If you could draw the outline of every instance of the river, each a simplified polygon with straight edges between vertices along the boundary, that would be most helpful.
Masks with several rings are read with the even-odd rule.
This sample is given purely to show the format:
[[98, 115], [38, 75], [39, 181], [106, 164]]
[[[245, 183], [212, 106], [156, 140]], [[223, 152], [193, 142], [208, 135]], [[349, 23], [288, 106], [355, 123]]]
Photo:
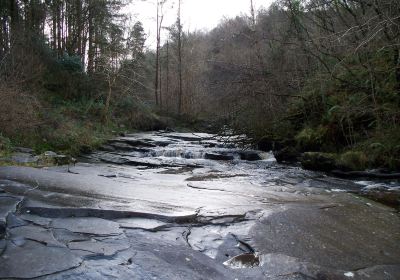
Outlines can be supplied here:
[[[37, 169], [25, 167], [0, 167], [0, 278], [77, 279], [306, 279], [400, 279], [400, 221], [398, 212], [394, 209], [367, 199], [357, 194], [360, 190], [376, 187], [376, 182], [347, 180], [330, 177], [322, 173], [307, 171], [295, 166], [279, 165], [270, 153], [238, 149], [230, 139], [204, 133], [180, 133], [159, 131], [133, 134], [111, 140], [98, 151], [82, 156], [76, 165]], [[397, 182], [380, 182], [378, 188], [399, 189]]]

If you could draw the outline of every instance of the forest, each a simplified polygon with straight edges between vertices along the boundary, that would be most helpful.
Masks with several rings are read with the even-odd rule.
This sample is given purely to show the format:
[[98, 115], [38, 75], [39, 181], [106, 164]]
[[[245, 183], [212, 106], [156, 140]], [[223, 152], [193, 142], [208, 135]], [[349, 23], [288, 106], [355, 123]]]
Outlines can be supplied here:
[[[163, 14], [168, 0], [158, 1], [154, 14], [156, 18], [156, 47], [146, 47], [147, 36], [141, 22], [133, 19], [124, 12], [127, 5], [134, 0], [5, 0], [0, 2], [0, 150], [4, 155], [14, 146], [28, 146], [39, 152], [54, 150], [74, 155], [97, 147], [113, 135], [127, 131], [188, 128], [235, 134], [246, 134], [248, 142], [266, 151], [273, 150], [278, 161], [297, 161], [300, 157], [304, 166], [313, 169], [364, 170], [370, 168], [400, 170], [400, 2], [396, 0], [277, 0], [267, 9], [256, 10], [249, 0], [248, 10], [238, 17], [222, 19], [219, 25], [210, 31], [187, 31], [181, 20], [180, 2], [173, 12], [177, 21], [171, 26], [163, 26]], [[168, 33], [167, 39], [160, 37], [166, 29]]]

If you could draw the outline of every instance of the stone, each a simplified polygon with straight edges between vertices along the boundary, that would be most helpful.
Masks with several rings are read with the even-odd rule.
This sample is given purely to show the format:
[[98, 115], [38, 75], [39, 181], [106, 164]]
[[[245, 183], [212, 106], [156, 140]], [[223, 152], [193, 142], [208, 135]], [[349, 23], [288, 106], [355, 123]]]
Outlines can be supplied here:
[[49, 226], [52, 220], [48, 218], [38, 216], [34, 215], [26, 214], [24, 214], [20, 216], [20, 218], [26, 221], [32, 222], [33, 224], [47, 227]]
[[55, 163], [57, 165], [69, 165], [67, 164], [74, 163], [76, 160], [75, 159], [69, 156], [63, 155], [56, 155], [58, 156], [54, 157]]
[[139, 229], [150, 230], [156, 230], [168, 224], [165, 223], [154, 219], [136, 218], [128, 218], [126, 219], [120, 219], [115, 221], [118, 222], [122, 228], [126, 228], [135, 229], [135, 228]]
[[6, 240], [2, 239], [0, 239], [0, 259], [1, 257], [1, 256], [5, 249], [7, 244]]
[[116, 151], [116, 148], [110, 145], [103, 145], [99, 147], [100, 152], [101, 151], [114, 152]]
[[0, 196], [0, 237], [1, 239], [4, 234], [6, 228], [7, 216], [11, 213], [16, 211], [17, 205], [21, 202], [21, 198], [9, 196]]
[[273, 150], [273, 154], [278, 163], [291, 162], [296, 162], [298, 159], [300, 155], [300, 154], [294, 147], [290, 146], [286, 146], [282, 148], [277, 150]]
[[235, 159], [233, 155], [228, 155], [216, 153], [213, 153], [209, 152], [211, 153], [206, 153], [205, 156], [206, 159], [214, 160], [227, 161]]
[[44, 156], [49, 157], [53, 157], [57, 156], [57, 153], [56, 153], [52, 151], [47, 151], [43, 153]]
[[90, 237], [86, 234], [72, 232], [68, 230], [64, 229], [52, 229], [52, 232], [55, 239], [60, 242], [64, 244], [67, 244], [71, 242], [86, 241], [90, 239]]
[[68, 248], [52, 247], [48, 247], [39, 243], [31, 241], [27, 241], [23, 246], [17, 246], [11, 243], [8, 243], [6, 249], [0, 257], [0, 278], [33, 278], [52, 274], [77, 267], [82, 263], [82, 260], [72, 253]]
[[51, 151], [47, 151], [39, 156], [38, 159], [38, 163], [41, 165], [57, 165], [61, 166], [62, 165], [67, 165], [72, 163], [76, 163], [76, 159], [75, 159], [72, 157], [66, 155], [62, 155], [56, 154], [57, 153]]
[[260, 160], [262, 159], [258, 152], [254, 151], [240, 151], [239, 153], [241, 160], [254, 161]]
[[110, 146], [114, 148], [114, 150], [123, 151], [131, 151], [135, 148], [131, 145], [123, 142], [112, 142], [114, 143], [111, 143], [107, 146]]
[[6, 219], [7, 227], [10, 229], [16, 227], [24, 226], [28, 225], [28, 223], [15, 215], [13, 213], [9, 213]]
[[[358, 278], [361, 279], [394, 279], [400, 279], [400, 265], [378, 265], [358, 270], [355, 274], [360, 277]], [[352, 278], [347, 278], [350, 279]]]
[[56, 240], [50, 230], [36, 226], [28, 225], [26, 226], [22, 226], [13, 228], [9, 230], [9, 234], [11, 235], [11, 240], [21, 238], [21, 237], [27, 240], [35, 241], [47, 245], [45, 246], [56, 247], [65, 247], [65, 246]]
[[30, 148], [20, 147], [14, 147], [13, 151], [14, 150], [16, 152], [22, 153], [26, 153], [33, 154], [34, 152], [34, 150]]
[[93, 240], [89, 241], [69, 242], [68, 247], [72, 250], [79, 250], [88, 252], [96, 255], [111, 256], [115, 255], [117, 252], [125, 250], [129, 248], [130, 246], [125, 241], [125, 244], [114, 242], [105, 242]]
[[18, 164], [24, 164], [37, 163], [39, 159], [37, 156], [34, 156], [30, 153], [25, 153], [19, 152], [11, 155], [11, 161], [12, 161]]
[[[379, 264], [398, 263], [400, 256], [400, 232], [392, 226], [400, 221], [398, 217], [385, 214], [379, 207], [355, 201], [347, 201], [344, 205], [328, 208], [322, 207], [317, 209], [309, 206], [302, 206], [292, 207], [284, 211], [262, 218], [261, 222], [251, 229], [250, 236], [252, 240], [251, 244], [255, 250], [261, 254], [281, 254], [293, 257], [305, 262], [320, 266], [335, 269], [350, 271]], [[349, 196], [344, 193], [345, 198]]]
[[271, 139], [267, 137], [263, 137], [258, 141], [257, 146], [258, 149], [265, 152], [269, 152], [273, 150], [274, 148], [274, 141]]
[[52, 228], [62, 229], [66, 229], [76, 233], [80, 233], [100, 235], [118, 235], [122, 233], [118, 223], [111, 221], [106, 220], [99, 218], [90, 217], [86, 218], [62, 218], [54, 219], [51, 224]]
[[253, 253], [245, 253], [247, 254], [242, 254], [234, 257], [223, 263], [227, 266], [235, 269], [252, 268], [259, 266], [260, 264], [259, 256]]
[[[44, 169], [21, 167], [0, 167], [0, 188], [4, 190], [0, 196], [15, 197], [25, 202], [18, 204], [18, 212], [8, 211], [6, 228], [9, 239], [0, 241], [0, 279], [35, 278], [43, 280], [152, 279], [233, 279], [256, 280], [260, 279], [289, 280], [334, 279], [365, 279], [399, 279], [399, 216], [393, 209], [352, 193], [364, 187], [350, 180], [345, 180], [287, 165], [271, 165], [265, 161], [246, 162], [238, 160], [217, 162], [201, 158], [166, 157], [162, 152], [167, 149], [159, 147], [150, 148], [154, 155], [137, 149], [135, 153], [123, 151], [109, 155], [126, 159], [128, 164], [118, 165], [100, 163], [99, 157], [107, 153], [93, 153], [84, 157], [88, 164], [79, 164], [76, 168], [79, 174], [67, 173], [65, 167], [51, 167]], [[205, 153], [233, 154], [237, 160], [240, 150], [236, 148], [206, 148], [203, 140], [193, 143], [177, 138], [167, 148], [175, 151], [184, 150]], [[139, 140], [148, 143], [171, 140], [166, 132], [146, 132], [126, 137], [133, 141]], [[232, 258], [246, 268], [232, 269], [222, 264]], [[384, 183], [387, 189], [399, 188], [398, 182]], [[117, 177], [101, 178], [100, 174], [117, 174]], [[223, 140], [207, 140], [221, 145]], [[167, 165], [175, 165], [180, 167], [162, 168]], [[30, 223], [24, 226], [19, 219]], [[381, 192], [382, 188], [372, 190]]]
[[136, 147], [156, 147], [156, 145], [152, 143], [150, 142], [152, 141], [146, 141], [145, 139], [141, 140], [132, 139], [126, 138], [122, 138], [118, 139], [108, 140], [109, 145], [119, 145], [116, 143], [122, 143], [131, 146], [131, 148]]
[[300, 159], [302, 167], [306, 169], [318, 171], [330, 171], [336, 168], [336, 159], [334, 155], [333, 154], [316, 152], [307, 152], [302, 154], [301, 159]]

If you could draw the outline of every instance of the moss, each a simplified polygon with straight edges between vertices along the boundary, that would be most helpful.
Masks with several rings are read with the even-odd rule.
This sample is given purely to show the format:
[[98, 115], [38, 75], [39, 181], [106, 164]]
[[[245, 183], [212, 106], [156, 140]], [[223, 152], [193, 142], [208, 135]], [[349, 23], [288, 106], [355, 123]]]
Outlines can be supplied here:
[[5, 137], [0, 134], [0, 158], [8, 156], [10, 154], [12, 149], [12, 145], [10, 139], [9, 139]]
[[36, 152], [39, 153], [50, 150], [63, 153], [63, 154], [76, 155], [83, 151], [87, 151], [94, 150], [107, 140], [117, 133], [121, 131], [112, 124], [102, 126], [100, 123], [88, 122], [84, 123], [74, 120], [70, 120], [57, 127], [54, 131], [46, 130], [40, 135], [43, 137], [36, 137], [33, 146]]
[[303, 154], [301, 158], [301, 162], [302, 166], [306, 169], [320, 171], [329, 171], [333, 170], [337, 168], [337, 155], [335, 154], [330, 153], [312, 152], [307, 152]]
[[300, 149], [300, 150], [309, 151], [317, 151], [321, 150], [321, 145], [322, 145], [327, 141], [326, 137], [328, 130], [326, 127], [322, 126], [318, 126], [317, 128], [313, 128], [307, 127], [302, 130], [296, 135], [295, 139], [297, 144]]
[[353, 171], [361, 171], [367, 169], [370, 165], [369, 159], [368, 158], [364, 152], [358, 151], [347, 151], [339, 156], [337, 164], [341, 167], [341, 169]]
[[393, 129], [383, 129], [375, 131], [369, 138], [358, 144], [354, 149], [364, 152], [367, 156], [370, 162], [371, 167], [375, 168], [378, 167], [382, 167], [387, 168], [391, 170], [400, 170], [400, 128]]

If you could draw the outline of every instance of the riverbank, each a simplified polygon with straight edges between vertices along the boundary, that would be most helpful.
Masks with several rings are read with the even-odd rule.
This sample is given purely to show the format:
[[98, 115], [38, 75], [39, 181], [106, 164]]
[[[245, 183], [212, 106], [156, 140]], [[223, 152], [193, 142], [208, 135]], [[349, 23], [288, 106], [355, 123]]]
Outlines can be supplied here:
[[[257, 146], [262, 150], [272, 150], [278, 162], [285, 163], [301, 163], [302, 167], [310, 170], [328, 172], [339, 176], [354, 177], [366, 177], [378, 179], [387, 178], [400, 179], [400, 174], [399, 145], [395, 134], [391, 139], [392, 143], [385, 145], [377, 142], [373, 142], [377, 139], [369, 139], [352, 148], [343, 148], [332, 146], [328, 146], [331, 148], [323, 147], [329, 142], [322, 142], [318, 145], [314, 142], [313, 146], [304, 146], [304, 143], [295, 138], [289, 138], [282, 140], [281, 138], [273, 139], [265, 137], [258, 141]], [[308, 141], [318, 141], [318, 138], [313, 138]]]

